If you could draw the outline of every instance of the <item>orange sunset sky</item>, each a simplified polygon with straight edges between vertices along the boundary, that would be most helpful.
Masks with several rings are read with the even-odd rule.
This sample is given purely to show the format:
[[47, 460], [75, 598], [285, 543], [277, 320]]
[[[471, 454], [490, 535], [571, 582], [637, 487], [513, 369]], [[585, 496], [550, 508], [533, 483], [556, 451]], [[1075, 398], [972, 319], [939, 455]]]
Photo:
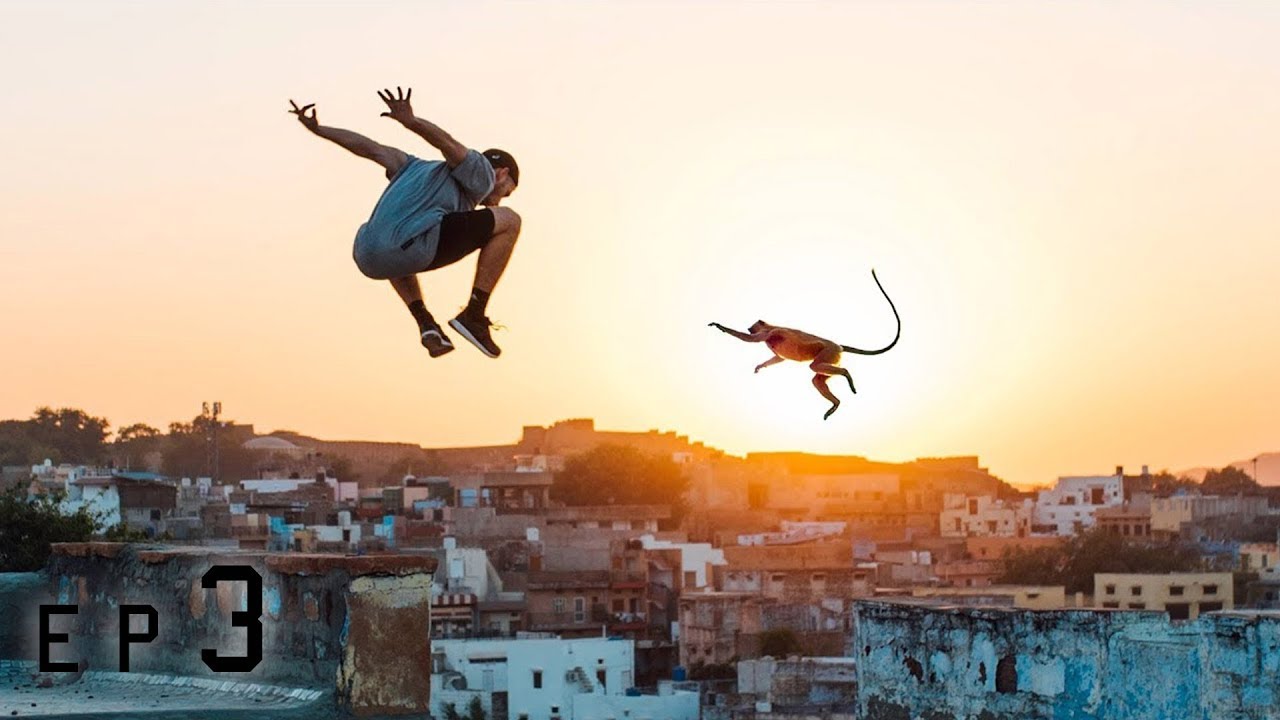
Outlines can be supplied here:
[[[0, 318], [0, 417], [25, 418], [39, 405], [80, 407], [120, 425], [192, 418], [203, 400], [222, 400], [228, 418], [335, 439], [400, 440], [435, 446], [512, 442], [523, 425], [587, 416], [609, 429], [673, 429], [731, 452], [790, 449], [897, 459], [975, 453], [996, 474], [1019, 485], [1148, 464], [1154, 469], [1223, 464], [1279, 448], [1280, 272], [1280, 5], [1273, 3], [752, 2], [87, 3], [10, 1], [0, 4]], [[507, 203], [525, 217], [520, 245], [489, 306], [504, 356], [491, 361], [467, 345], [434, 362], [418, 344], [413, 323], [387, 283], [364, 279], [351, 261], [351, 240], [386, 184], [378, 167], [308, 134], [286, 111], [289, 99], [317, 103], [320, 120], [433, 159], [437, 153], [381, 113], [376, 88], [412, 85], [415, 110], [473, 148], [506, 147], [521, 161], [522, 185]], [[868, 348], [892, 338], [893, 317], [869, 276], [875, 267], [905, 323], [899, 347], [878, 358], [845, 357], [859, 388], [827, 423], [806, 367], [794, 363], [751, 373], [769, 353], [705, 327], [712, 320], [743, 329], [758, 317]], [[448, 319], [465, 303], [474, 260], [423, 277], [429, 309]]]

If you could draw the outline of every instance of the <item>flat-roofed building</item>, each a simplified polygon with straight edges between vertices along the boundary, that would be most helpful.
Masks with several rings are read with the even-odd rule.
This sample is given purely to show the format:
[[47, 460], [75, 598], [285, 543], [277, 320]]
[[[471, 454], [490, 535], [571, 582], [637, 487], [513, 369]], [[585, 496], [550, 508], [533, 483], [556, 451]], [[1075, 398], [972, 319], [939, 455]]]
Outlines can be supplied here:
[[1094, 602], [1097, 607], [1113, 609], [1154, 610], [1166, 612], [1172, 620], [1194, 620], [1203, 612], [1234, 609], [1233, 577], [1231, 573], [1186, 573], [1152, 574], [1098, 573], [1094, 576]]

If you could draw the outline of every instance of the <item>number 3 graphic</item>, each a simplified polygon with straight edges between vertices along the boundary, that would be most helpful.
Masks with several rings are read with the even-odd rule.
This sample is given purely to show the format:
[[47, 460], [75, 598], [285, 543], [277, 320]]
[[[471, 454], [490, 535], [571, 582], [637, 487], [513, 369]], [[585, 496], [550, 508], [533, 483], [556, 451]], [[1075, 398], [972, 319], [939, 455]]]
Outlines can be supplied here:
[[215, 588], [219, 582], [243, 582], [247, 583], [246, 596], [246, 611], [232, 611], [232, 627], [246, 627], [248, 655], [225, 657], [219, 656], [216, 649], [205, 648], [201, 652], [201, 657], [208, 668], [215, 672], [250, 672], [262, 661], [262, 578], [253, 567], [242, 565], [215, 565], [202, 577], [202, 588]]

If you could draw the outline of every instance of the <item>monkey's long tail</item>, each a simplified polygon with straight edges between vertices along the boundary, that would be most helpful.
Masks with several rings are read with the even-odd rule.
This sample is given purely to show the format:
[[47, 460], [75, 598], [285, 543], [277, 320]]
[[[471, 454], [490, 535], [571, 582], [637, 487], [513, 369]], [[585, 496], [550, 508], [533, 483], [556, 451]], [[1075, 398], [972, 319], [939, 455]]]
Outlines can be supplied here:
[[869, 356], [881, 354], [886, 352], [895, 346], [900, 337], [901, 331], [901, 319], [892, 300], [876, 276], [874, 268], [871, 275], [889, 303], [897, 322], [897, 330], [894, 339], [886, 346], [880, 349], [874, 350], [865, 350], [847, 346], [841, 346], [843, 351], [850, 353]]

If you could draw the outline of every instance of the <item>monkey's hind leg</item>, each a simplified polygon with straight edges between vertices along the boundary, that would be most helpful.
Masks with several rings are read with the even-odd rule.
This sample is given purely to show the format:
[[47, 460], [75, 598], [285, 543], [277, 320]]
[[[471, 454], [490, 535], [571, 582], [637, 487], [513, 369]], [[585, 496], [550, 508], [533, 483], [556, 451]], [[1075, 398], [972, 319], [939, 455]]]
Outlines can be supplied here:
[[827, 385], [828, 376], [820, 373], [814, 375], [812, 382], [815, 387], [823, 397], [830, 401], [832, 404], [831, 408], [824, 414], [823, 419], [825, 420], [839, 408], [840, 401], [830, 390]]
[[757, 373], [762, 369], [782, 362], [786, 359], [776, 355], [768, 360], [756, 366], [754, 372]]
[[831, 363], [817, 362], [816, 361], [809, 366], [816, 372], [830, 376], [839, 375], [843, 376], [847, 380], [852, 393], [856, 394], [856, 389], [852, 380], [851, 375], [847, 369]]

